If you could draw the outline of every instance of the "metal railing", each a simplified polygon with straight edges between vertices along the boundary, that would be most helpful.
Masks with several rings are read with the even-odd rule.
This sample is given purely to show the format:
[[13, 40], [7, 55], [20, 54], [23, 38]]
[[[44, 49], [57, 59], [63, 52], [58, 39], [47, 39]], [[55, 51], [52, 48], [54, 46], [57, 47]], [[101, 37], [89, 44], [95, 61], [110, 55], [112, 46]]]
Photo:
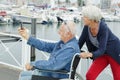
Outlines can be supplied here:
[[[3, 65], [9, 66], [13, 68], [22, 69], [24, 69], [24, 65], [28, 62], [30, 62], [30, 49], [28, 45], [27, 47], [26, 41], [23, 39], [18, 35], [4, 33], [0, 32], [0, 46], [2, 50], [3, 49], [2, 51], [1, 49], [0, 57], [0, 64], [5, 64]], [[19, 56], [20, 59], [18, 59]], [[19, 48], [19, 51], [16, 50], [18, 50]], [[14, 52], [16, 51], [17, 53]]]

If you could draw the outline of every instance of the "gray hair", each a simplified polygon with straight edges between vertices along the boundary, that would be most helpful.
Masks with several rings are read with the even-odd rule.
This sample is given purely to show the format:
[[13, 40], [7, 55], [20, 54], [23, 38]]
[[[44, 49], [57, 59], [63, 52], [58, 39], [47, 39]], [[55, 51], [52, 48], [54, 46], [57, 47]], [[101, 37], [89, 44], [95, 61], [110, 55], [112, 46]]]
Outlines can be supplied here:
[[66, 26], [66, 32], [70, 31], [74, 36], [76, 33], [76, 26], [74, 22], [72, 21], [66, 21], [64, 22]]
[[92, 5], [88, 5], [88, 6], [83, 7], [82, 14], [83, 16], [87, 17], [91, 20], [98, 21], [96, 22], [100, 21], [101, 17], [102, 19], [102, 14], [100, 9], [97, 7]]

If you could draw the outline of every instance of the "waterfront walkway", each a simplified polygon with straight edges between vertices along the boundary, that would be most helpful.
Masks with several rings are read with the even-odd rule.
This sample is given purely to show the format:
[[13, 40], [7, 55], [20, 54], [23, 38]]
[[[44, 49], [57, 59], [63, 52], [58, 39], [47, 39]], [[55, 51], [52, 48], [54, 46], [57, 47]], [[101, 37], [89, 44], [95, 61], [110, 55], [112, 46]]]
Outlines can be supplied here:
[[0, 64], [0, 80], [18, 80], [20, 72], [21, 72], [21, 70], [15, 69], [12, 68], [4, 65]]

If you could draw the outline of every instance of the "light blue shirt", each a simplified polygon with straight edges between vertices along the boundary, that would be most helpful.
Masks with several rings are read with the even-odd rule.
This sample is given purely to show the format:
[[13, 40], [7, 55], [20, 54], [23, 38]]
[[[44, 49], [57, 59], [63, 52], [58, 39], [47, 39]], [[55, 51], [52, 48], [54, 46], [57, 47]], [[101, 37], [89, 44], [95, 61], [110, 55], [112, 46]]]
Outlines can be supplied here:
[[[44, 51], [50, 53], [50, 56], [48, 60], [41, 60], [35, 61], [35, 63], [33, 65], [38, 68], [43, 69], [58, 70], [65, 70], [69, 71], [70, 69], [71, 62], [73, 57], [75, 53], [80, 53], [80, 50], [78, 44], [78, 40], [77, 42], [76, 38], [74, 38], [70, 40], [66, 43], [65, 43], [62, 41], [57, 42], [55, 43], [51, 43], [39, 40], [32, 37], [30, 37], [27, 43], [32, 46], [42, 51]], [[50, 74], [46, 76], [50, 76], [60, 78], [64, 78], [69, 77], [62, 74], [54, 74], [50, 73]]]

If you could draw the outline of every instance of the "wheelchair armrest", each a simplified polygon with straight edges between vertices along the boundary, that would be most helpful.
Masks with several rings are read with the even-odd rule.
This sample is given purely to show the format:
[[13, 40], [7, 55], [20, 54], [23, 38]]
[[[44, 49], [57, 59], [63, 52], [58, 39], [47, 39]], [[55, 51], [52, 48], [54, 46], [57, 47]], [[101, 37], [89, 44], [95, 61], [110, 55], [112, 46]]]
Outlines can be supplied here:
[[38, 68], [34, 66], [33, 65], [34, 69], [36, 69], [40, 72], [47, 72], [58, 73], [65, 74], [69, 73], [69, 71], [63, 70], [54, 70], [42, 69]]
[[81, 52], [86, 52], [83, 50], [81, 50]]

